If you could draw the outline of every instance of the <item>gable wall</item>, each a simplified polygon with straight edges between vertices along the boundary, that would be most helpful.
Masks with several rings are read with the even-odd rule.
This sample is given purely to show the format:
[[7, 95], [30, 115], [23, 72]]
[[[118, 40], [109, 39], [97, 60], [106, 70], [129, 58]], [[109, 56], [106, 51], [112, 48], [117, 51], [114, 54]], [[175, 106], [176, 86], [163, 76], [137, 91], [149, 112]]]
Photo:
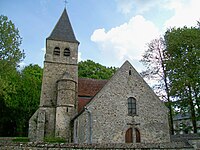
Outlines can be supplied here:
[[[166, 107], [162, 103], [156, 96], [149, 87], [134, 69], [127, 61], [111, 79], [105, 86], [93, 99], [87, 106], [92, 115], [92, 143], [125, 143], [125, 134], [127, 130], [131, 127], [139, 129], [141, 136], [141, 142], [146, 143], [154, 143], [169, 142], [170, 139], [169, 134], [168, 120], [167, 111]], [[128, 116], [128, 111], [127, 100], [129, 97], [133, 97], [136, 99], [137, 111], [137, 116]], [[85, 112], [77, 118], [79, 125], [83, 126], [88, 126], [89, 124], [85, 122], [83, 124], [82, 120], [87, 120], [88, 118], [87, 112]], [[87, 142], [87, 140], [85, 141], [80, 138], [78, 143]], [[85, 130], [85, 132], [89, 132], [87, 127], [86, 128], [82, 128], [79, 130]], [[135, 141], [135, 137], [133, 134], [133, 141]], [[131, 70], [131, 75], [129, 75], [129, 70]], [[129, 125], [139, 123], [139, 125]], [[85, 134], [86, 137], [89, 134]]]

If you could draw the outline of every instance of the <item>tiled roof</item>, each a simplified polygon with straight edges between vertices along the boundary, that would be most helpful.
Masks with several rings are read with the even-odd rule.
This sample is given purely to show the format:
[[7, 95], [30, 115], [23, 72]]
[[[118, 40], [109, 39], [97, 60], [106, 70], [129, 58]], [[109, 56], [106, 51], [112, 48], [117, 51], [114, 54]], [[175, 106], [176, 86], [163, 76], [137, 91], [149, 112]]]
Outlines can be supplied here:
[[100, 91], [101, 88], [106, 84], [108, 80], [103, 80], [91, 79], [83, 78], [79, 78], [78, 81], [78, 95], [81, 96], [87, 96], [91, 97], [95, 96], [98, 91]]
[[91, 100], [91, 98], [88, 98], [78, 97], [78, 112], [79, 112], [83, 109], [86, 104], [87, 106], [87, 102], [88, 104]]
[[107, 82], [109, 80], [103, 80], [91, 79], [83, 78], [79, 78], [78, 81], [78, 111], [79, 113], [82, 109], [83, 111], [83, 107], [88, 104], [91, 100], [103, 87]]
[[51, 34], [47, 39], [53, 40], [64, 41], [71, 42], [80, 43], [76, 40], [71, 24], [65, 8], [59, 20], [53, 30]]

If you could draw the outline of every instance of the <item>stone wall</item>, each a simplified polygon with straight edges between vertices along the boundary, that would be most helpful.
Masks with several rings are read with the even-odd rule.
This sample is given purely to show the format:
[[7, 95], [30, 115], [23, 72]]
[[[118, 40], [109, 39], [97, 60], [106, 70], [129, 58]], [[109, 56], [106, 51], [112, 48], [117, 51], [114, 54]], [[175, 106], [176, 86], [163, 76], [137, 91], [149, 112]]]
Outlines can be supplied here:
[[13, 142], [13, 140], [17, 138], [13, 137], [0, 137], [0, 149], [3, 150], [53, 150], [61, 150], [84, 149], [111, 149], [109, 150], [116, 149], [121, 149], [126, 150], [124, 149], [147, 150], [178, 150], [176, 149], [183, 150], [200, 150], [200, 135], [196, 134], [192, 134], [188, 135], [182, 135], [176, 136], [178, 135], [172, 136], [172, 138], [173, 142], [165, 143], [156, 143], [158, 144], [153, 143], [149, 143], [143, 144], [145, 143], [135, 144], [125, 144], [119, 143], [93, 144], [82, 144], [62, 143], [55, 143], [35, 142], [29, 142], [25, 143], [19, 142]]
[[55, 108], [53, 107], [40, 107], [34, 114], [30, 119], [29, 122], [29, 131], [28, 135], [31, 141], [43, 141], [44, 136], [51, 136], [51, 138], [54, 134], [55, 128], [54, 123], [55, 125]]
[[84, 144], [71, 144], [59, 143], [61, 144], [56, 143], [52, 144], [44, 143], [31, 143], [33, 142], [25, 143], [1, 143], [0, 141], [0, 149], [3, 150], [45, 150], [70, 150], [91, 149], [89, 150], [96, 149], [100, 149], [119, 150], [121, 149], [126, 150], [126, 149], [139, 150], [178, 150], [176, 149], [183, 150], [194, 150], [196, 149], [190, 146], [191, 145], [186, 146], [184, 143], [180, 142], [169, 143], [155, 144], [119, 144], [121, 143], [115, 144], [94, 144], [90, 145]]
[[[92, 143], [125, 143], [125, 135], [127, 130], [132, 127], [133, 129], [136, 128], [140, 131], [141, 139], [141, 143], [157, 143], [168, 142], [170, 141], [168, 121], [168, 111], [164, 104], [161, 102], [149, 86], [145, 82], [136, 71], [129, 62], [125, 62], [124, 64], [111, 79], [107, 83], [102, 89], [92, 100], [86, 107], [91, 113], [92, 123], [91, 121], [92, 131]], [[77, 118], [80, 132], [78, 132], [79, 136], [79, 143], [87, 143], [87, 138], [83, 137], [89, 135], [84, 132], [90, 133], [88, 130], [89, 123], [84, 120], [89, 120], [87, 112], [84, 112]], [[136, 100], [136, 106], [137, 114], [133, 116], [128, 115], [128, 101], [127, 101], [129, 97], [134, 97]], [[133, 142], [136, 142], [136, 137], [134, 132], [133, 135]]]
[[[78, 43], [69, 42], [61, 41], [51, 40], [47, 40], [46, 43], [46, 48], [45, 61], [54, 62], [62, 63], [73, 64], [77, 64], [78, 58]], [[60, 49], [60, 55], [53, 55], [53, 52], [55, 47], [59, 47]], [[70, 50], [70, 57], [68, 57], [64, 56], [64, 50], [65, 48], [69, 48]]]
[[69, 72], [72, 78], [76, 83], [78, 80], [78, 76], [76, 72], [78, 71], [78, 67], [77, 65], [73, 65], [61, 64], [57, 63], [45, 62], [44, 67], [44, 71], [42, 83], [42, 89], [40, 101], [40, 106], [54, 106], [56, 105], [57, 93], [57, 81], [63, 78], [64, 73]]
[[[40, 99], [40, 107], [31, 118], [29, 121], [29, 137], [31, 141], [42, 141], [44, 137], [52, 137], [56, 136], [71, 139], [70, 134], [66, 133], [71, 131], [69, 131], [70, 119], [73, 111], [74, 114], [74, 106], [76, 107], [77, 92], [78, 72], [78, 67], [77, 63], [78, 55], [78, 43], [60, 41], [50, 40], [46, 40], [46, 50], [44, 66], [43, 75], [41, 96]], [[68, 56], [64, 55], [64, 49], [66, 48], [70, 50], [70, 55]], [[54, 53], [55, 47], [59, 47], [60, 51], [57, 56]], [[63, 83], [68, 85], [69, 83], [73, 83], [72, 87], [68, 88], [68, 86], [62, 87]], [[66, 76], [69, 77], [72, 82], [66, 81]], [[39, 119], [43, 117], [43, 120]]]

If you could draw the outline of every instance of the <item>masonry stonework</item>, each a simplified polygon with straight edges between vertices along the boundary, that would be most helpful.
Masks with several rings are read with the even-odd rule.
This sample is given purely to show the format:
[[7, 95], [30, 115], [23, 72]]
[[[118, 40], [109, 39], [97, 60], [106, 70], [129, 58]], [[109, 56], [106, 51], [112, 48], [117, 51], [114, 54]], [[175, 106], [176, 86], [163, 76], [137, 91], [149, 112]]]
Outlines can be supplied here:
[[[169, 142], [170, 140], [168, 121], [167, 109], [136, 71], [129, 62], [125, 62], [124, 64], [112, 78], [108, 82], [103, 88], [92, 100], [86, 107], [91, 112], [92, 120], [91, 124], [84, 120], [88, 120], [88, 116], [86, 111], [81, 114], [77, 119], [78, 125], [77, 129], [79, 135], [78, 142], [83, 143], [87, 143], [87, 137], [90, 132], [88, 129], [88, 126], [92, 125], [92, 142], [97, 143], [125, 143], [125, 135], [126, 131], [130, 128], [135, 128], [139, 130], [141, 137], [141, 143], [156, 143]], [[137, 114], [133, 116], [128, 116], [128, 101], [127, 101], [129, 97], [134, 97], [136, 100], [136, 106]], [[137, 141], [135, 136], [133, 136], [133, 142]], [[136, 135], [135, 130], [133, 130], [133, 135]], [[129, 75], [129, 71], [131, 71], [131, 75]]]
[[[47, 137], [58, 137], [63, 138], [68, 140], [66, 141], [71, 141], [70, 123], [71, 117], [76, 111], [77, 103], [77, 96], [78, 68], [77, 64], [78, 54], [78, 48], [79, 42], [75, 38], [67, 13], [65, 9], [54, 29], [51, 34], [46, 41], [46, 50], [43, 75], [41, 96], [40, 101], [40, 107], [31, 118], [29, 122], [29, 136], [31, 141], [43, 141]], [[67, 35], [65, 34], [67, 31]]]
[[[152, 90], [140, 76], [131, 64], [127, 60], [118, 70], [109, 81], [104, 81], [98, 82], [94, 80], [79, 80], [82, 82], [78, 88], [78, 67], [77, 63], [78, 59], [78, 47], [79, 43], [76, 39], [67, 14], [66, 9], [65, 9], [54, 29], [46, 41], [46, 51], [44, 65], [41, 96], [39, 108], [30, 119], [29, 124], [29, 137], [31, 141], [42, 141], [48, 137], [57, 137], [65, 139], [68, 143], [72, 142], [77, 143], [86, 143], [90, 144], [95, 143], [140, 143], [163, 143], [170, 142], [170, 138], [168, 122], [168, 111], [164, 104], [161, 102]], [[132, 97], [135, 101], [133, 106], [131, 103], [131, 112], [133, 108], [136, 112], [133, 114], [129, 114], [130, 105], [127, 100]], [[80, 99], [82, 101], [87, 100], [78, 105]], [[96, 83], [96, 87], [92, 85]]]

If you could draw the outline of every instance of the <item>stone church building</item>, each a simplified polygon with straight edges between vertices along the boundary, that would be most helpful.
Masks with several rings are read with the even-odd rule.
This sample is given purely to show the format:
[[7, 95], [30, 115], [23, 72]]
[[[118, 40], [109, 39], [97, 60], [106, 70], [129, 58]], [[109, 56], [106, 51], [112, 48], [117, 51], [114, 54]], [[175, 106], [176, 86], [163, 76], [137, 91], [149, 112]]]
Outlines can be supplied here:
[[70, 143], [155, 143], [170, 142], [170, 138], [168, 120], [168, 110], [148, 85], [130, 63], [127, 60], [109, 80], [99, 80], [82, 78], [78, 78], [78, 50], [79, 42], [76, 38], [73, 31], [66, 9], [65, 8], [62, 14], [56, 25], [50, 35], [46, 40], [46, 50], [43, 75], [42, 88], [39, 108], [30, 119], [29, 124], [29, 137], [31, 141], [42, 141], [46, 138], [51, 137], [59, 137], [65, 139]]

